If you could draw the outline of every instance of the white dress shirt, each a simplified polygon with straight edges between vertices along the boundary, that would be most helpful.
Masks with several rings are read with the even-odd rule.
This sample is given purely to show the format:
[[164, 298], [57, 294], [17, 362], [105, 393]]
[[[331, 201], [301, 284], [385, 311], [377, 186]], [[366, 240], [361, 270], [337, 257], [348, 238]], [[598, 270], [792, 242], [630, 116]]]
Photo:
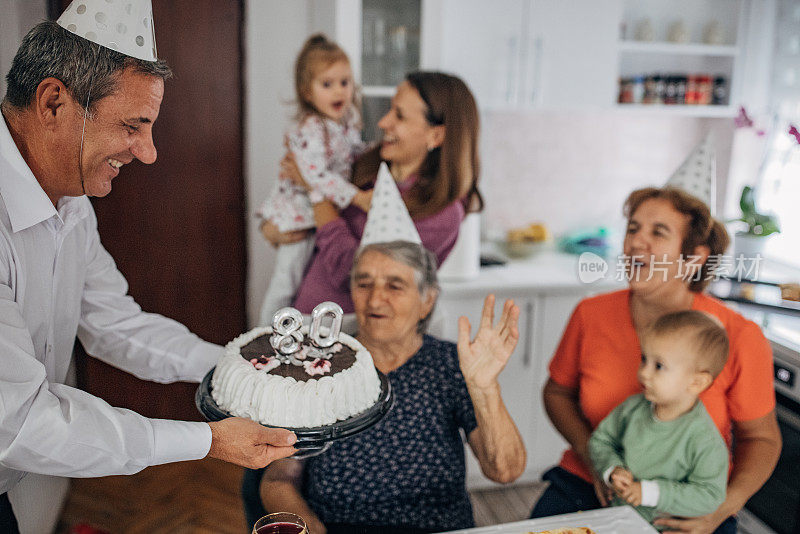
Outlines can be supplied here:
[[143, 312], [127, 293], [127, 283], [100, 242], [96, 217], [87, 197], [62, 197], [56, 210], [23, 159], [0, 115], [0, 494], [8, 491], [28, 472], [70, 477], [88, 477], [135, 473], [150, 465], [204, 458], [210, 449], [211, 433], [208, 424], [146, 418], [126, 409], [114, 408], [101, 399], [64, 384], [77, 334], [89, 354], [141, 378], [159, 382], [200, 381], [222, 353], [222, 347], [204, 342], [179, 323], [159, 315]]

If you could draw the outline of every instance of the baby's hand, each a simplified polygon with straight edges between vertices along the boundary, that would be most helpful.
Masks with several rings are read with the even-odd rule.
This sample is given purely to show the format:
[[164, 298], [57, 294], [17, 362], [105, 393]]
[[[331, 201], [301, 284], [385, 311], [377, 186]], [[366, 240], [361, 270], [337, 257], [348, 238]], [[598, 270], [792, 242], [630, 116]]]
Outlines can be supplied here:
[[618, 465], [612, 472], [609, 477], [612, 487], [616, 492], [621, 494], [622, 491], [630, 486], [634, 482], [634, 478], [631, 472], [627, 469]]
[[624, 500], [629, 504], [633, 506], [637, 506], [641, 505], [642, 497], [641, 482], [637, 481], [631, 483], [627, 488], [620, 492], [620, 497]]

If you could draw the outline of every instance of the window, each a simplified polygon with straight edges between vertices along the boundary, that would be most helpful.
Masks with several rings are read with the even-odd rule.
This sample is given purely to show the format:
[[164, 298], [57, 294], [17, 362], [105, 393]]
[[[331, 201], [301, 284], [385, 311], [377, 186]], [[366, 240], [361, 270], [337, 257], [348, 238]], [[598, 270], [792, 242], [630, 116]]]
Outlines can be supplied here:
[[782, 232], [770, 240], [765, 253], [778, 261], [800, 267], [800, 141], [788, 133], [791, 124], [800, 129], [800, 0], [779, 0], [772, 84], [771, 103], [775, 116], [758, 187], [758, 205], [766, 207], [778, 217]]

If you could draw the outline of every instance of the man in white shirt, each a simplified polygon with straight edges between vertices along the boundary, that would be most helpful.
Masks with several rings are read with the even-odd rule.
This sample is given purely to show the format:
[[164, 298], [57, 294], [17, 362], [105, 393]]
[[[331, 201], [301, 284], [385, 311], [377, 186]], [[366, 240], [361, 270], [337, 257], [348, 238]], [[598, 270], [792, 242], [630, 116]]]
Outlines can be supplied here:
[[150, 419], [128, 410], [111, 407], [102, 400], [64, 384], [76, 335], [90, 354], [142, 378], [158, 381], [199, 381], [221, 355], [222, 347], [204, 342], [174, 320], [143, 312], [127, 293], [127, 283], [100, 242], [95, 215], [87, 196], [106, 196], [121, 166], [137, 158], [148, 165], [157, 159], [151, 133], [158, 113], [169, 68], [162, 62], [143, 61], [93, 44], [52, 22], [42, 22], [28, 34], [19, 49], [7, 78], [9, 89], [0, 107], [3, 119], [0, 123], [0, 532], [15, 532], [17, 527], [6, 494], [28, 471], [72, 478], [136, 473], [147, 466], [210, 456], [255, 469], [293, 453], [294, 433], [268, 428], [239, 417], [209, 424]]

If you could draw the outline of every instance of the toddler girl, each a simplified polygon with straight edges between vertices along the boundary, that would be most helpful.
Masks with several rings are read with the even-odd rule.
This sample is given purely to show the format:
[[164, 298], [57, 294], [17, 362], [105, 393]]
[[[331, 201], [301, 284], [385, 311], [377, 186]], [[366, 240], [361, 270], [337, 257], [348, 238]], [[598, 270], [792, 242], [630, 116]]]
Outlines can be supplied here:
[[[285, 135], [285, 144], [294, 157], [304, 179], [313, 189], [309, 192], [281, 175], [272, 192], [259, 209], [258, 215], [264, 220], [275, 224], [281, 232], [314, 229], [313, 204], [328, 199], [341, 210], [352, 203], [366, 211], [369, 207], [370, 196], [349, 182], [352, 162], [365, 149], [360, 136], [360, 117], [355, 105], [354, 83], [348, 57], [340, 47], [320, 33], [307, 39], [295, 63], [295, 85], [298, 111], [294, 122]], [[269, 325], [276, 310], [291, 304], [313, 250], [314, 238], [310, 237], [298, 243], [281, 245], [278, 249], [275, 268], [261, 307], [260, 324]]]

